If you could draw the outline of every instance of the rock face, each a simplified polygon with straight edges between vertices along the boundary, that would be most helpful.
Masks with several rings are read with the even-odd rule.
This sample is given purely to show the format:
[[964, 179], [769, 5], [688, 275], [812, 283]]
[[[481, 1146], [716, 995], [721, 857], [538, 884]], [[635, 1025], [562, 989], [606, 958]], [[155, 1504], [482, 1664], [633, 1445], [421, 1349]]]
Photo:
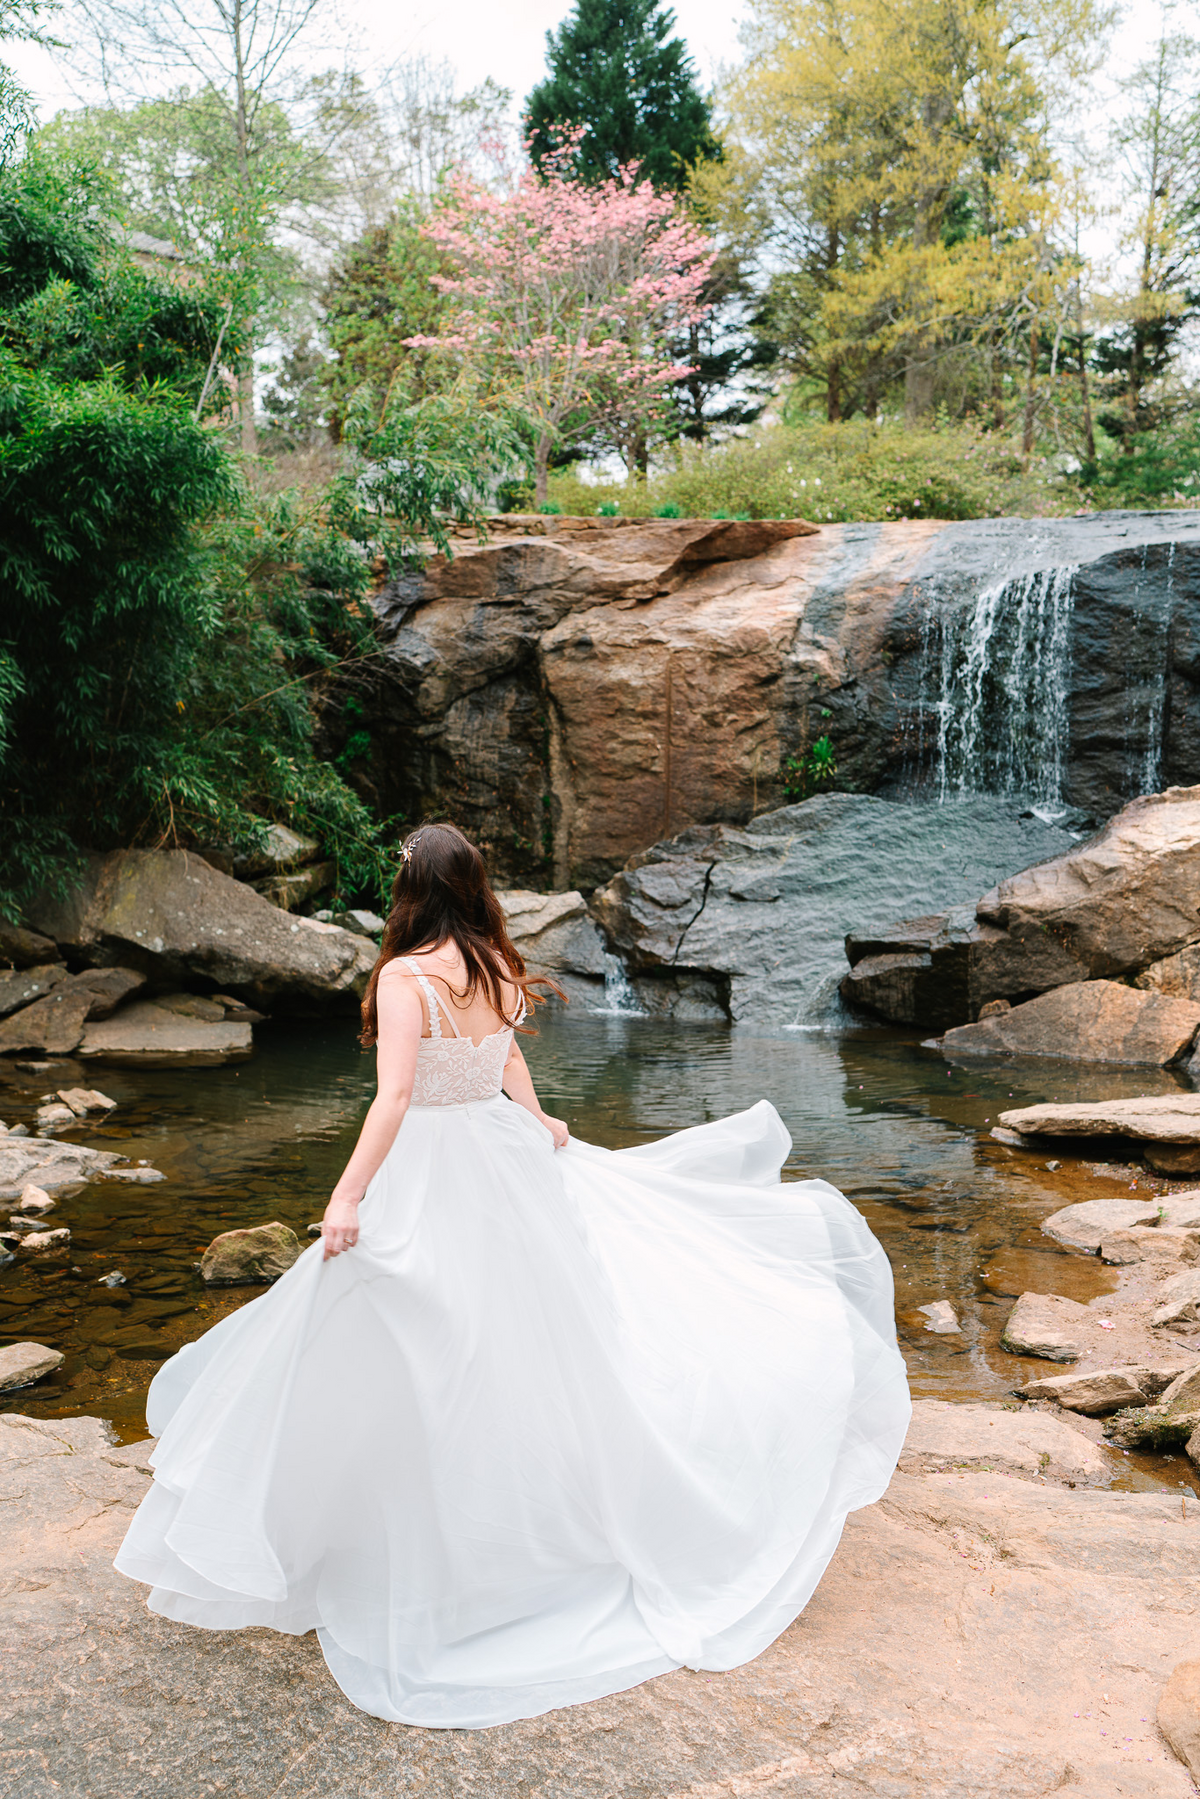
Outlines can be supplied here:
[[1136, 1066], [1168, 1066], [1189, 1056], [1200, 1024], [1200, 1005], [1150, 992], [1141, 992], [1116, 981], [1091, 980], [1069, 983], [975, 1022], [947, 1030], [941, 1041], [946, 1055], [1010, 1055], [1105, 1062]]
[[929, 899], [946, 905], [966, 899], [983, 865], [1018, 864], [1061, 844], [1066, 833], [1019, 813], [1010, 803], [980, 798], [938, 805], [897, 803], [860, 795], [830, 794], [756, 818], [742, 830], [726, 826], [690, 829], [631, 859], [627, 868], [594, 896], [591, 908], [645, 992], [656, 984], [669, 990], [687, 976], [709, 982], [734, 1019], [788, 1024], [835, 1005], [845, 933], [883, 929], [889, 919]]
[[197, 980], [246, 1000], [298, 1011], [353, 1007], [375, 960], [371, 946], [353, 933], [310, 919], [291, 917], [240, 882], [222, 874], [201, 857], [182, 851], [129, 851], [88, 858], [83, 882], [66, 903], [45, 897], [31, 908], [30, 924], [52, 936], [67, 956], [96, 968], [125, 964], [150, 976], [159, 985]]
[[1081, 1333], [1091, 1321], [1087, 1308], [1074, 1301], [1057, 1296], [1024, 1293], [1019, 1298], [1008, 1318], [1001, 1340], [1002, 1347], [1011, 1353], [1032, 1356], [1059, 1362], [1076, 1361], [1084, 1351], [1085, 1339]]
[[[780, 763], [826, 733], [837, 750], [839, 782], [851, 790], [927, 796], [964, 791], [1016, 792], [1107, 817], [1139, 788], [1200, 777], [1200, 713], [1195, 645], [1200, 639], [1200, 527], [1187, 513], [1065, 520], [850, 525], [755, 522], [496, 519], [486, 545], [460, 536], [454, 557], [389, 585], [376, 602], [388, 663], [354, 678], [373, 744], [357, 775], [384, 815], [448, 813], [487, 848], [495, 874], [507, 881], [566, 889], [605, 881], [646, 844], [697, 823], [740, 823], [781, 801]], [[328, 703], [330, 749], [344, 748], [343, 689]]]
[[[68, 976], [66, 966], [59, 961], [38, 966], [0, 971], [0, 1017], [6, 1017], [13, 1012], [48, 994]], [[49, 948], [53, 956], [55, 947], [51, 944]]]
[[1190, 1771], [1194, 1781], [1200, 1784], [1200, 1659], [1191, 1659], [1178, 1663], [1164, 1689], [1157, 1708], [1158, 1726], [1180, 1760]]
[[428, 1799], [529, 1792], [541, 1799], [758, 1799], [1041, 1799], [1060, 1792], [1117, 1799], [1189, 1799], [1191, 1777], [1153, 1725], [1155, 1706], [1195, 1644], [1198, 1524], [1174, 1494], [1114, 1492], [984, 1469], [897, 1476], [882, 1503], [851, 1515], [831, 1565], [800, 1620], [750, 1664], [727, 1673], [675, 1672], [613, 1697], [488, 1731], [452, 1733], [382, 1726], [344, 1700], [326, 1670], [315, 1638], [264, 1631], [204, 1633], [148, 1613], [144, 1588], [115, 1574], [111, 1560], [149, 1481], [146, 1443], [115, 1448], [99, 1419], [38, 1420], [0, 1414], [0, 1484], [5, 1492], [6, 1583], [0, 1614], [6, 1673], [0, 1720], [20, 1799], [178, 1799], [211, 1790], [257, 1799], [271, 1792], [348, 1799], [417, 1793]]
[[71, 1053], [80, 1042], [91, 1005], [91, 996], [83, 991], [75, 991], [68, 987], [59, 987], [45, 997], [37, 1000], [0, 1022], [0, 1054], [26, 1053], [37, 1051], [59, 1055]]
[[[1081, 1104], [1047, 1104], [1011, 1110], [1000, 1115], [1001, 1127], [1017, 1132], [1024, 1138], [1114, 1136], [1127, 1138], [1143, 1146], [1149, 1165], [1163, 1172], [1200, 1172], [1200, 1095], [1181, 1093], [1174, 1095]], [[967, 1027], [977, 1031], [983, 1026]], [[958, 1038], [958, 1032], [946, 1034]]]
[[1037, 1475], [1051, 1470], [1058, 1479], [1102, 1476], [1111, 1472], [1111, 1460], [1085, 1436], [1054, 1417], [1039, 1413], [1018, 1413], [985, 1405], [963, 1405], [928, 1400], [915, 1402], [901, 1463], [906, 1472], [940, 1471], [947, 1468], [984, 1467]]
[[62, 1353], [41, 1344], [22, 1342], [0, 1349], [0, 1391], [7, 1391], [30, 1385], [63, 1364], [65, 1358]]
[[497, 896], [504, 911], [510, 938], [525, 960], [528, 972], [547, 974], [555, 978], [573, 1003], [593, 1005], [603, 993], [607, 954], [605, 940], [579, 891], [545, 894], [521, 890], [500, 890]]
[[301, 1253], [301, 1246], [294, 1232], [277, 1221], [263, 1226], [225, 1232], [215, 1238], [204, 1253], [200, 1266], [201, 1278], [212, 1284], [241, 1284], [273, 1281], [289, 1269]]
[[176, 1065], [213, 1066], [251, 1055], [253, 1044], [252, 1025], [234, 1020], [218, 1022], [189, 1017], [150, 1001], [138, 1001], [124, 1008], [117, 1016], [86, 1028], [77, 1052], [80, 1058], [123, 1066], [161, 1066]]

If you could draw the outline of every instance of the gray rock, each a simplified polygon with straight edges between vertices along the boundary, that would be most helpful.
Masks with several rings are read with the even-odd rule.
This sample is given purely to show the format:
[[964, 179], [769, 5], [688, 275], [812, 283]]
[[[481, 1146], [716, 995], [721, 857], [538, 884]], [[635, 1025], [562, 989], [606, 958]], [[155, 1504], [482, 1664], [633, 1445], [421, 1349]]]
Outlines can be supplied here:
[[0, 1199], [17, 1199], [31, 1184], [49, 1193], [113, 1174], [126, 1158], [114, 1152], [96, 1150], [80, 1144], [56, 1142], [52, 1140], [27, 1138], [14, 1141], [14, 1132], [0, 1139]]
[[288, 873], [273, 874], [253, 883], [254, 888], [273, 905], [287, 911], [292, 911], [312, 899], [326, 892], [335, 885], [337, 874], [337, 863], [330, 860]]
[[564, 990], [570, 1000], [586, 1008], [596, 1004], [603, 994], [606, 965], [606, 943], [602, 932], [590, 914], [582, 895], [576, 891], [544, 893], [510, 889], [497, 891], [511, 939], [533, 975], [550, 975]]
[[127, 1284], [127, 1278], [120, 1270], [115, 1270], [98, 1279], [97, 1283], [113, 1289]]
[[56, 1101], [38, 1106], [36, 1113], [36, 1121], [39, 1131], [50, 1131], [60, 1127], [73, 1126], [78, 1122], [77, 1115], [71, 1107]]
[[55, 1249], [67, 1248], [71, 1240], [71, 1233], [68, 1227], [58, 1227], [53, 1229], [33, 1231], [23, 1236], [21, 1246], [23, 1250], [34, 1253]]
[[29, 1342], [22, 1342], [0, 1349], [0, 1392], [29, 1386], [62, 1365], [65, 1359], [63, 1354], [46, 1346]]
[[1026, 1292], [1019, 1297], [1008, 1318], [1001, 1339], [1001, 1347], [1013, 1354], [1033, 1356], [1058, 1362], [1076, 1361], [1086, 1347], [1080, 1328], [1090, 1322], [1086, 1307], [1063, 1297]]
[[732, 1019], [780, 1024], [811, 1020], [838, 1010], [837, 986], [844, 970], [844, 938], [853, 931], [861, 938], [924, 904], [955, 905], [974, 897], [984, 866], [1012, 865], [1061, 846], [1067, 834], [1019, 812], [1013, 803], [980, 798], [938, 804], [907, 804], [838, 792], [762, 815], [745, 827], [693, 828], [635, 857], [592, 901], [592, 911], [645, 990], [655, 981], [667, 989], [685, 972], [704, 977], [726, 994]]
[[294, 1232], [277, 1221], [263, 1226], [220, 1233], [205, 1250], [200, 1266], [201, 1277], [210, 1284], [241, 1284], [273, 1281], [289, 1269], [301, 1253], [301, 1246]]
[[1157, 1706], [1156, 1719], [1159, 1728], [1179, 1759], [1189, 1770], [1195, 1782], [1200, 1786], [1200, 1659], [1188, 1659], [1177, 1664], [1166, 1683]]
[[217, 999], [190, 993], [170, 993], [155, 996], [153, 1003], [181, 1016], [195, 1019], [205, 1022], [224, 1022], [228, 1010], [224, 1003]]
[[1032, 1400], [1052, 1400], [1067, 1409], [1089, 1415], [1103, 1415], [1123, 1408], [1146, 1405], [1148, 1396], [1139, 1377], [1142, 1371], [1134, 1366], [1058, 1376], [1030, 1382], [1017, 1390], [1021, 1397]]
[[56, 1202], [44, 1189], [31, 1182], [22, 1188], [19, 1197], [20, 1208], [23, 1213], [36, 1216], [47, 1213], [55, 1208]]
[[385, 920], [369, 910], [357, 908], [331, 914], [332, 922], [363, 937], [370, 939], [377, 944], [383, 933], [385, 926]]
[[84, 879], [66, 902], [46, 895], [31, 906], [31, 923], [54, 935], [68, 956], [93, 966], [119, 964], [139, 969], [163, 986], [194, 981], [217, 986], [248, 1002], [270, 1002], [286, 1010], [354, 1009], [375, 959], [368, 944], [352, 933], [279, 910], [242, 883], [218, 872], [201, 858], [183, 851], [130, 851], [86, 858]]
[[1151, 1315], [1152, 1324], [1159, 1325], [1200, 1321], [1200, 1269], [1190, 1269], [1167, 1280], [1157, 1291], [1157, 1303]]
[[56, 961], [56, 947], [52, 939], [15, 924], [4, 918], [0, 918], [0, 962], [17, 969], [24, 969]]
[[[1007, 1055], [1166, 1067], [1186, 1056], [1200, 1027], [1200, 1005], [1134, 989], [1116, 981], [1092, 980], [1067, 984], [991, 1017], [947, 1031], [941, 1040], [944, 1053], [958, 1055]], [[1001, 1120], [1013, 1129], [1011, 1116], [1005, 1113]]]
[[1043, 1221], [1041, 1230], [1055, 1240], [1075, 1248], [1096, 1252], [1105, 1238], [1114, 1232], [1145, 1224], [1155, 1224], [1160, 1218], [1160, 1204], [1126, 1199], [1110, 1198], [1083, 1202], [1062, 1209]]
[[116, 1108], [116, 1102], [97, 1090], [78, 1087], [59, 1091], [57, 1098], [78, 1116], [85, 1116], [93, 1112], [108, 1113]]
[[17, 1054], [38, 1050], [58, 1055], [68, 1054], [76, 1049], [82, 1038], [91, 1003], [91, 996], [82, 990], [74, 990], [68, 985], [61, 986], [0, 1022], [0, 1054]]
[[116, 966], [87, 969], [71, 977], [70, 986], [73, 993], [86, 993], [91, 996], [87, 1015], [88, 1021], [107, 1018], [121, 1005], [146, 985], [146, 976], [137, 970]]
[[222, 1011], [220, 1023], [195, 1019], [150, 1001], [139, 1001], [123, 1009], [117, 1016], [87, 1027], [78, 1050], [80, 1058], [127, 1066], [163, 1066], [178, 1065], [215, 1066], [250, 1055], [253, 1045], [252, 1027], [247, 1023], [226, 1020]]
[[[0, 1017], [5, 1017], [46, 995], [68, 978], [67, 968], [62, 962], [50, 962], [38, 966], [0, 971]], [[49, 944], [50, 952], [54, 954], [54, 946]]]
[[956, 1313], [948, 1301], [942, 1300], [915, 1308], [927, 1318], [924, 1329], [937, 1334], [961, 1334], [962, 1328]]
[[293, 870], [318, 860], [320, 852], [319, 842], [278, 823], [273, 823], [266, 827], [263, 849], [230, 856], [231, 872], [240, 878], [247, 879]]
[[1082, 1433], [1048, 1414], [1007, 1411], [999, 1407], [927, 1400], [914, 1402], [912, 1422], [901, 1458], [901, 1468], [911, 1472], [976, 1467], [1013, 1470], [1029, 1476], [1051, 1471], [1058, 1477], [1084, 1478], [1103, 1475], [1111, 1468], [1107, 1456]]

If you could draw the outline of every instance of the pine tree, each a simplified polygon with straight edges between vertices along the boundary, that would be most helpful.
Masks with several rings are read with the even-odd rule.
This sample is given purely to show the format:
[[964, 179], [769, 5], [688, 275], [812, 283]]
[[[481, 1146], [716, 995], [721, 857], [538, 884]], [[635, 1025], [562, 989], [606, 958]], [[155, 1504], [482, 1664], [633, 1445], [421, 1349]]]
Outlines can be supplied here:
[[526, 113], [533, 161], [538, 168], [563, 140], [566, 128], [587, 128], [574, 159], [576, 175], [587, 181], [601, 181], [631, 164], [659, 190], [680, 190], [695, 163], [720, 156], [720, 149], [711, 127], [711, 104], [699, 90], [695, 68], [683, 40], [672, 35], [675, 15], [656, 0], [576, 0], [575, 10], [558, 29], [547, 33], [549, 75], [530, 93]]

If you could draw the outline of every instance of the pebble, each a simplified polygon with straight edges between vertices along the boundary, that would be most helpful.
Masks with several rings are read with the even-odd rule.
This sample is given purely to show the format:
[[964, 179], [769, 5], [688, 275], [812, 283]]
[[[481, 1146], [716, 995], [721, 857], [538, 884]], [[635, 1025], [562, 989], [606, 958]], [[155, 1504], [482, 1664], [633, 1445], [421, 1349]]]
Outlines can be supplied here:
[[110, 1288], [115, 1288], [127, 1284], [127, 1278], [122, 1272], [115, 1270], [98, 1279], [97, 1283]]
[[21, 1213], [34, 1215], [47, 1213], [55, 1207], [56, 1202], [44, 1189], [31, 1182], [22, 1189], [18, 1203], [18, 1208]]

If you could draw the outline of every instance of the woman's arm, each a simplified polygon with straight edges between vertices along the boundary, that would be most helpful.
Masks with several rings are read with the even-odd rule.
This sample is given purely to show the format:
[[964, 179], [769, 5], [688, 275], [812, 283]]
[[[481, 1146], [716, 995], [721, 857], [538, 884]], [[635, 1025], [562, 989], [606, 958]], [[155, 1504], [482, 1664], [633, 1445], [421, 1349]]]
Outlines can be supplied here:
[[327, 1206], [322, 1225], [325, 1260], [356, 1244], [358, 1235], [358, 1206], [368, 1185], [389, 1152], [410, 1103], [419, 1044], [424, 1023], [421, 998], [414, 978], [396, 975], [389, 978], [385, 968], [378, 985], [377, 1094], [368, 1111], [355, 1148]]
[[526, 1062], [520, 1049], [514, 1040], [503, 1074], [503, 1088], [510, 1098], [522, 1106], [551, 1131], [556, 1148], [564, 1148], [570, 1136], [566, 1122], [547, 1115], [540, 1106]]

